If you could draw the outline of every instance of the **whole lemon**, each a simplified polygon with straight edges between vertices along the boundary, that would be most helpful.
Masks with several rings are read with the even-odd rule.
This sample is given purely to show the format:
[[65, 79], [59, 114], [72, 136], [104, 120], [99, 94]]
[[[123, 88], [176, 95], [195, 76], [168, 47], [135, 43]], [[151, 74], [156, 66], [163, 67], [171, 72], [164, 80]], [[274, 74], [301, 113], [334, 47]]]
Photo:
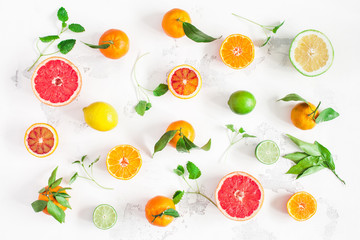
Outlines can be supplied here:
[[108, 131], [116, 127], [116, 126], [118, 122], [118, 116], [116, 111], [110, 104], [103, 102], [96, 102], [84, 108], [83, 109], [84, 114], [84, 118], [87, 124], [94, 129], [98, 130], [99, 131]]

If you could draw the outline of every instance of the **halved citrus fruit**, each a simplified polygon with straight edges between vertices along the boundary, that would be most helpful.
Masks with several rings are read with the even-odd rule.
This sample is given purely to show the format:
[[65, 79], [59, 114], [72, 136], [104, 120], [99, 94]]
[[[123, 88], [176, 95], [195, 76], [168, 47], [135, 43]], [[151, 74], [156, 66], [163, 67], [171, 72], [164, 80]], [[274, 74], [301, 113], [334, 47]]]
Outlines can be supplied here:
[[24, 142], [27, 149], [31, 154], [37, 157], [44, 157], [48, 156], [54, 152], [58, 144], [58, 136], [56, 131], [53, 127], [48, 124], [44, 123], [36, 123], [29, 127], [25, 133]]
[[169, 75], [167, 80], [169, 89], [173, 95], [179, 98], [184, 99], [189, 99], [195, 96], [199, 91], [202, 85], [202, 80], [199, 72], [193, 67], [189, 65], [184, 64], [176, 67], [172, 69]]
[[228, 66], [234, 69], [242, 69], [246, 67], [254, 60], [255, 52], [254, 45], [251, 39], [246, 36], [239, 34], [232, 34], [225, 39], [222, 44], [220, 48], [220, 56], [223, 62]]
[[108, 152], [106, 163], [108, 172], [114, 177], [118, 179], [124, 180], [128, 180], [132, 178], [137, 174], [141, 167], [142, 163], [141, 156], [139, 150], [134, 147], [130, 145], [119, 145], [111, 149], [109, 153]]
[[262, 187], [258, 180], [249, 174], [242, 172], [238, 171], [229, 174], [222, 178], [217, 187], [215, 193], [215, 197], [217, 205], [220, 211], [227, 217], [232, 220], [241, 221], [248, 220], [256, 215], [259, 211], [263, 203], [264, 197], [264, 192]]
[[303, 221], [307, 220], [313, 216], [316, 212], [317, 208], [317, 203], [315, 198], [310, 194], [306, 192], [302, 191], [296, 193], [291, 196], [287, 203], [287, 210], [290, 216], [294, 218], [295, 220], [299, 221]]
[[316, 30], [309, 29], [302, 32], [297, 35], [292, 42], [289, 52], [289, 57], [291, 62], [296, 69], [298, 71], [302, 74], [309, 77], [313, 77], [322, 74], [328, 70], [332, 64], [334, 57], [334, 50], [332, 45], [329, 39], [322, 33]]
[[76, 98], [80, 91], [82, 83], [81, 76], [80, 72], [76, 66], [68, 60], [64, 58], [60, 57], [50, 57], [39, 64], [35, 70], [32, 76], [31, 82], [33, 91], [35, 95], [39, 100], [45, 104], [56, 107], [66, 105], [73, 101]]

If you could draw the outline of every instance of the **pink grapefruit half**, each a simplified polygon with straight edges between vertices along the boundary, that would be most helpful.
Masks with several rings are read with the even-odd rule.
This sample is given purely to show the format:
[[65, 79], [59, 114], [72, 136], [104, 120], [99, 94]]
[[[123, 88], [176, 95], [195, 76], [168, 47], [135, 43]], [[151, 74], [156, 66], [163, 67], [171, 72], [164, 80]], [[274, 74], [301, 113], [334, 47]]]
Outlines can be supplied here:
[[81, 76], [80, 72], [76, 66], [68, 60], [64, 58], [60, 57], [50, 57], [39, 64], [35, 70], [32, 77], [31, 82], [33, 91], [35, 95], [39, 100], [45, 104], [56, 107], [66, 105], [72, 102], [76, 98], [80, 91], [82, 83]]
[[220, 211], [227, 217], [232, 220], [241, 221], [249, 220], [256, 215], [259, 211], [263, 203], [264, 197], [264, 192], [262, 187], [258, 180], [252, 176], [244, 172], [237, 171], [229, 174], [222, 178], [218, 185], [215, 193], [215, 197], [217, 205]]

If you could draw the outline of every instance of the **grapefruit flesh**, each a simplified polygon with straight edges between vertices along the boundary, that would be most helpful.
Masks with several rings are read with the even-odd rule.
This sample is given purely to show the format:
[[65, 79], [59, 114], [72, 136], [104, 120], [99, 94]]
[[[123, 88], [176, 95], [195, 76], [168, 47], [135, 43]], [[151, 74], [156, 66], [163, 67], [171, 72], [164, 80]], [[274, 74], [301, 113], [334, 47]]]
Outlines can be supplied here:
[[25, 145], [28, 151], [33, 155], [37, 157], [44, 157], [48, 156], [54, 152], [57, 146], [58, 142], [58, 137], [55, 129], [51, 126], [47, 124], [43, 123], [38, 123], [33, 125], [26, 131], [25, 136]]
[[199, 91], [201, 87], [202, 83], [201, 77], [199, 73], [196, 69], [191, 66], [187, 65], [182, 65], [175, 67], [171, 72], [168, 77], [168, 84], [170, 92], [175, 96], [182, 99], [188, 99], [194, 97]]
[[57, 107], [58, 106], [62, 106], [68, 104], [74, 100], [80, 92], [82, 82], [81, 81], [81, 76], [79, 71], [73, 63], [64, 58], [58, 57], [52, 57], [43, 61], [36, 69], [32, 77], [32, 88], [37, 98], [42, 102], [48, 105]]
[[263, 203], [264, 197], [264, 192], [262, 187], [258, 180], [252, 176], [244, 172], [234, 172], [225, 176], [219, 183], [215, 193], [216, 202], [219, 209], [224, 215], [232, 220], [240, 221], [244, 221], [249, 219], [253, 217], [257, 214], [261, 207]]

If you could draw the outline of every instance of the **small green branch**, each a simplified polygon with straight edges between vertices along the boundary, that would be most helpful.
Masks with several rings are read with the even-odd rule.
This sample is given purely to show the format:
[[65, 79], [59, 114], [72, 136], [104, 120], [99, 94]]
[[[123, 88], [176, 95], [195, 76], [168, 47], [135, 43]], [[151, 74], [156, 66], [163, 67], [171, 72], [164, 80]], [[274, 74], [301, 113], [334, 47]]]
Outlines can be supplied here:
[[[86, 179], [87, 179], [94, 182], [95, 184], [104, 189], [111, 190], [113, 190], [113, 188], [111, 188], [105, 187], [101, 185], [94, 179], [92, 175], [89, 174], [85, 167], [83, 163], [81, 165], [84, 171], [87, 176], [88, 177], [84, 177], [79, 175], [78, 177], [80, 177]], [[91, 173], [92, 171], [92, 166], [91, 168]]]
[[196, 194], [200, 195], [205, 198], [210, 202], [216, 207], [217, 207], [216, 203], [208, 197], [200, 192], [186, 192], [184, 193], [192, 194]]
[[345, 181], [340, 178], [335, 171], [336, 170], [332, 170], [332, 171], [339, 180], [344, 184], [345, 184]]

